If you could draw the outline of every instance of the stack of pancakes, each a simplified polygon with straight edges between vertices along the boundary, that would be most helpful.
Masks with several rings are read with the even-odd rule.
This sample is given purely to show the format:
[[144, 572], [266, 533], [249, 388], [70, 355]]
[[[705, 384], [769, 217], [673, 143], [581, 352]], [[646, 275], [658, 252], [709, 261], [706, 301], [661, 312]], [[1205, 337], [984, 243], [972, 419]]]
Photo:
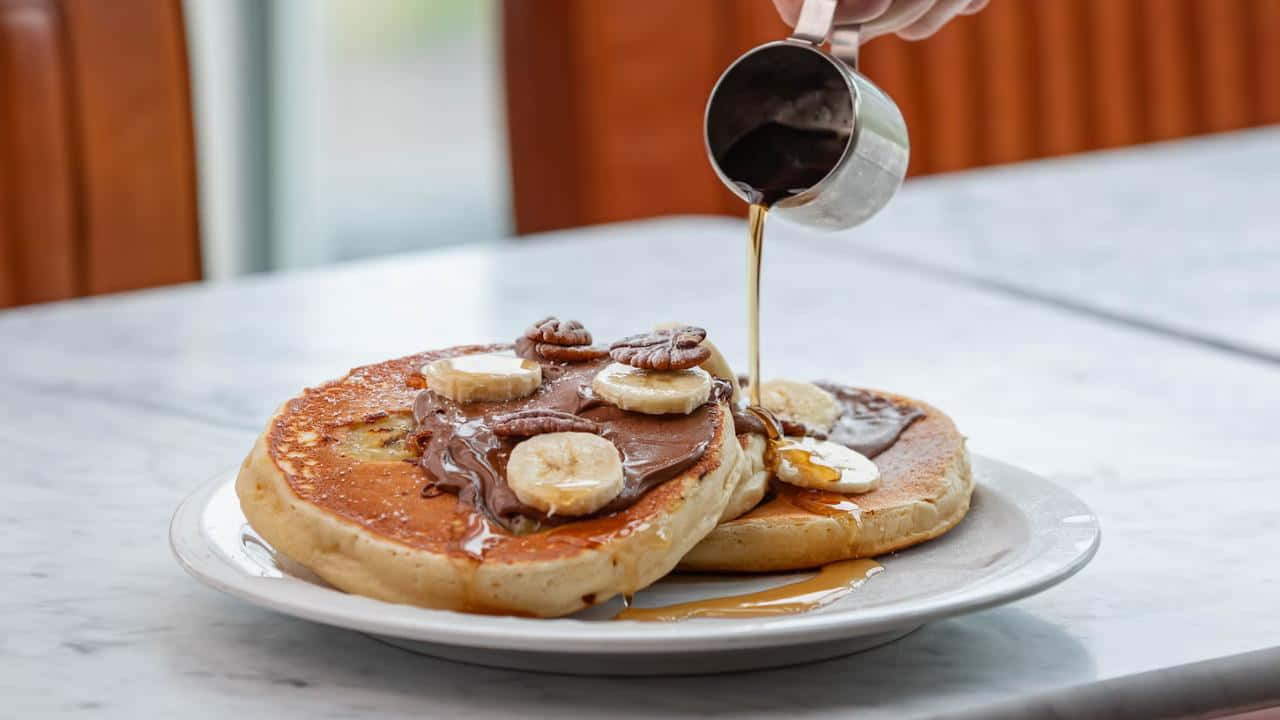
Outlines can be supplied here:
[[[468, 346], [418, 354], [355, 369], [342, 378], [305, 391], [279, 408], [243, 464], [235, 487], [250, 525], [275, 548], [342, 590], [388, 601], [457, 611], [555, 617], [643, 589], [676, 568], [697, 571], [773, 571], [801, 569], [900, 549], [941, 535], [961, 520], [968, 509], [972, 485], [963, 438], [945, 414], [916, 400], [874, 391], [857, 391], [910, 413], [910, 421], [872, 454], [880, 485], [870, 492], [848, 495], [778, 483], [770, 439], [744, 419], [736, 379], [720, 355], [703, 339], [699, 365], [718, 380], [704, 402], [686, 413], [631, 412], [592, 393], [592, 377], [613, 366], [609, 351], [565, 353], [527, 337], [514, 345]], [[617, 448], [625, 479], [615, 500], [592, 511], [565, 514], [512, 499], [504, 469], [515, 448], [533, 438], [491, 434], [495, 420], [514, 413], [574, 415]], [[423, 368], [447, 358], [514, 353], [540, 366], [541, 378], [527, 395], [504, 401], [454, 402]], [[634, 343], [610, 354], [653, 365], [670, 359], [651, 353], [636, 360]], [[482, 434], [489, 442], [470, 464], [463, 455]]]

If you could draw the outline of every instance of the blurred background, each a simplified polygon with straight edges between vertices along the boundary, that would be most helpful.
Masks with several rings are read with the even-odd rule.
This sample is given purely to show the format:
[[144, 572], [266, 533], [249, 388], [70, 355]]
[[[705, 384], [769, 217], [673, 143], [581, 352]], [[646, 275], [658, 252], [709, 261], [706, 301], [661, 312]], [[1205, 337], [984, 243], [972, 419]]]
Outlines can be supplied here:
[[[788, 32], [766, 0], [0, 0], [0, 307], [168, 284], [309, 266], [457, 243], [505, 242], [533, 232], [674, 213], [742, 214], [745, 208], [716, 181], [702, 150], [702, 110], [717, 75], [742, 51]], [[863, 49], [863, 70], [898, 101], [912, 133], [912, 176], [1280, 123], [1280, 0], [993, 0], [987, 11], [958, 19], [924, 43], [878, 38]]]

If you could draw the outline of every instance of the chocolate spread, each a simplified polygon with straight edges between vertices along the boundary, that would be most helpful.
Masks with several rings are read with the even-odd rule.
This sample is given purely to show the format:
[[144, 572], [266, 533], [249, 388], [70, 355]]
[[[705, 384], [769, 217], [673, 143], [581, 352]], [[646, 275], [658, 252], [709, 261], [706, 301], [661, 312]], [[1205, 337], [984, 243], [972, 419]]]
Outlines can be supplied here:
[[497, 436], [493, 430], [493, 418], [517, 411], [535, 408], [563, 411], [596, 422], [601, 428], [601, 434], [621, 451], [625, 487], [613, 501], [589, 517], [611, 514], [634, 504], [646, 491], [677, 476], [701, 460], [714, 437], [718, 410], [716, 404], [729, 396], [730, 384], [717, 379], [710, 401], [687, 415], [649, 415], [624, 411], [592, 396], [591, 380], [610, 358], [580, 363], [542, 362], [543, 384], [530, 396], [507, 401], [460, 404], [423, 389], [414, 401], [414, 417], [420, 437], [426, 438], [420, 464], [430, 477], [431, 488], [457, 494], [462, 501], [478, 507], [508, 529], [527, 529], [573, 522], [583, 517], [552, 517], [520, 501], [506, 483], [505, 470], [511, 451], [522, 438]]
[[904, 430], [925, 414], [918, 408], [866, 390], [827, 382], [815, 383], [834, 395], [842, 407], [841, 415], [828, 435], [827, 439], [850, 448], [869, 458], [873, 458], [892, 446]]
[[[784, 420], [780, 422], [782, 432], [788, 435], [812, 435], [843, 445], [869, 458], [875, 457], [893, 445], [904, 430], [914, 422], [925, 415], [921, 410], [913, 406], [867, 390], [826, 382], [817, 382], [818, 386], [833, 394], [842, 407], [841, 414], [834, 427], [825, 436], [808, 430], [804, 426]], [[765, 429], [759, 418], [746, 411], [734, 411], [735, 429], [740, 433], [751, 432], [765, 435]]]

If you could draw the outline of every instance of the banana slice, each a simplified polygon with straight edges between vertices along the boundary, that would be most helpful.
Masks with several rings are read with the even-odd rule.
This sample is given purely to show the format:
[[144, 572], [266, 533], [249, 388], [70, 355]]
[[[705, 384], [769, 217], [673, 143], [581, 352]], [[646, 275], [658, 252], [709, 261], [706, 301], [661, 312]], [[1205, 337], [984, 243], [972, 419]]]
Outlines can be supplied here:
[[[710, 357], [699, 366], [714, 377], [726, 380], [731, 383], [732, 391], [731, 401], [735, 406], [740, 404], [742, 394], [740, 384], [737, 377], [724, 356], [709, 339], [704, 339], [701, 345], [710, 351]], [[660, 330], [684, 326], [688, 323], [678, 322], [670, 322], [657, 325], [654, 329]]]
[[534, 361], [517, 357], [508, 353], [486, 353], [461, 356], [437, 360], [423, 366], [421, 370], [430, 390], [459, 403], [482, 401], [504, 401], [529, 395], [540, 386], [542, 377], [540, 364]]
[[829, 432], [838, 419], [842, 411], [840, 404], [832, 394], [812, 383], [783, 379], [775, 379], [761, 383], [761, 402], [764, 407], [783, 419], [800, 423], [811, 429], [824, 433]]
[[625, 410], [649, 414], [687, 414], [708, 401], [712, 385], [710, 373], [699, 367], [672, 371], [653, 371], [640, 369], [621, 363], [612, 363], [598, 372], [592, 382], [593, 391], [607, 401]]
[[558, 432], [534, 436], [516, 445], [509, 456], [506, 473], [509, 486], [521, 502], [541, 510], [549, 515], [578, 516], [589, 514], [605, 506], [622, 491], [624, 478], [620, 453], [611, 442], [595, 434], [579, 432]]
[[876, 465], [868, 458], [842, 445], [809, 437], [799, 438], [788, 438], [779, 443], [774, 450], [777, 456], [776, 474], [778, 479], [796, 486], [847, 494], [866, 493], [879, 487], [880, 473]]

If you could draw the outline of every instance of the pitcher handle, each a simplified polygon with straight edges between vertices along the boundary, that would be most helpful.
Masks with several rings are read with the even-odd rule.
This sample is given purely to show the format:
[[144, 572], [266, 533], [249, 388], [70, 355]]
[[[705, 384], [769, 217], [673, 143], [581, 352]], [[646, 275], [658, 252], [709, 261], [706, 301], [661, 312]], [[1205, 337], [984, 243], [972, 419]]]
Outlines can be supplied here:
[[832, 54], [857, 71], [860, 28], [859, 24], [835, 25], [834, 20], [838, 0], [804, 0], [801, 11], [791, 38], [817, 46], [822, 46], [830, 38]]

